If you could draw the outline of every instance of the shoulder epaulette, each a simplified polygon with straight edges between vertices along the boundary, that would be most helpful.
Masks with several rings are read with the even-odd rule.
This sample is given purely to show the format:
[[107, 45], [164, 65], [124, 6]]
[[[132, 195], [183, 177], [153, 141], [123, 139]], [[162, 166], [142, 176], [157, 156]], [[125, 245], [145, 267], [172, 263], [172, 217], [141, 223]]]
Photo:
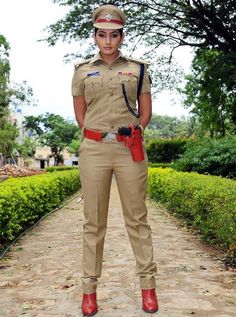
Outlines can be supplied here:
[[83, 60], [79, 62], [75, 63], [74, 67], [75, 65], [75, 68], [77, 68], [85, 64], [89, 63], [91, 59], [86, 59], [88, 60]]
[[150, 64], [150, 62], [145, 60], [135, 58], [131, 57], [127, 57], [127, 59], [133, 62], [140, 64]]

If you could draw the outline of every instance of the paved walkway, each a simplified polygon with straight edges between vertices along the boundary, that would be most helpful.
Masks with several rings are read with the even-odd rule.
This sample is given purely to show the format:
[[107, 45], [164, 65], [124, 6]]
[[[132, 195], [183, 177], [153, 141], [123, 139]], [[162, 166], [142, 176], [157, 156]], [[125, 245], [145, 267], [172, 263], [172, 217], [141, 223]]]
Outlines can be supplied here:
[[[184, 317], [188, 316], [205, 317], [236, 317], [236, 272], [226, 271], [219, 261], [215, 258], [214, 254], [195, 237], [179, 226], [177, 222], [165, 212], [149, 201], [149, 221], [152, 228], [155, 256], [158, 266], [158, 291], [160, 310], [157, 314], [146, 314], [140, 309], [141, 301], [138, 279], [134, 277], [134, 271], [135, 263], [124, 226], [119, 199], [115, 182], [113, 182], [111, 196], [109, 220], [109, 227], [106, 238], [103, 273], [98, 290], [98, 298], [99, 312], [96, 317], [146, 317], [150, 316], [169, 317]], [[38, 226], [24, 236], [0, 264], [0, 317], [78, 317], [82, 316], [80, 309], [81, 290], [80, 285], [82, 233], [82, 203], [76, 204], [77, 197], [60, 210], [52, 214], [41, 222]]]

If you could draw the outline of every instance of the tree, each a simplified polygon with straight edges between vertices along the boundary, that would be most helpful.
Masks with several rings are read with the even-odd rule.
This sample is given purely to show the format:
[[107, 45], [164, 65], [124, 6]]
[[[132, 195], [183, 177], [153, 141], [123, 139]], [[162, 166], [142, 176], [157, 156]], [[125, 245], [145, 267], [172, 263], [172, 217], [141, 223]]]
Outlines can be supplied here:
[[8, 59], [9, 55], [10, 46], [6, 39], [3, 35], [0, 34], [0, 129], [3, 129], [3, 127], [6, 121], [6, 119], [8, 115], [8, 104], [9, 106], [8, 97], [8, 87], [10, 72], [10, 64]]
[[185, 103], [187, 107], [191, 106], [192, 108], [191, 112], [198, 116], [200, 122], [204, 132], [209, 131], [211, 137], [216, 136], [223, 136], [234, 127], [234, 134], [236, 131], [236, 89], [235, 74], [232, 65], [225, 62], [224, 56], [222, 52], [216, 50], [200, 49], [197, 52], [192, 64], [192, 74], [186, 77], [187, 81], [184, 91], [186, 96]]
[[16, 147], [16, 139], [19, 134], [16, 126], [11, 119], [10, 110], [19, 106], [21, 107], [27, 104], [32, 105], [32, 101], [33, 93], [32, 89], [29, 87], [25, 81], [21, 83], [10, 83], [9, 76], [10, 78], [10, 67], [9, 56], [10, 46], [5, 37], [0, 34], [0, 152], [4, 158], [4, 162], [8, 158], [12, 156], [13, 149], [17, 148]]
[[3, 157], [4, 162], [6, 162], [7, 159], [12, 157], [12, 152], [13, 150], [16, 146], [16, 139], [19, 134], [17, 129], [14, 124], [13, 126], [11, 123], [5, 122], [0, 129], [0, 152]]
[[18, 83], [12, 82], [9, 85], [9, 100], [8, 100], [10, 108], [22, 108], [28, 106], [36, 106], [38, 101], [34, 99], [34, 93], [32, 88], [28, 85], [27, 81], [23, 80], [23, 81]]
[[59, 115], [47, 113], [45, 115], [33, 116], [26, 116], [24, 124], [25, 128], [38, 137], [39, 142], [43, 145], [51, 147], [52, 156], [54, 157], [54, 165], [58, 165], [61, 158], [61, 153], [65, 148], [69, 146], [69, 145], [75, 137], [78, 130], [78, 126], [74, 123], [67, 121]]
[[36, 102], [33, 99], [33, 92], [32, 88], [28, 86], [26, 80], [21, 83], [11, 83], [9, 78], [10, 76], [10, 67], [9, 56], [10, 46], [5, 37], [0, 34], [0, 129], [4, 123], [8, 120], [10, 108], [15, 108], [19, 106], [22, 107], [25, 105], [35, 105]]
[[9, 55], [10, 46], [5, 37], [0, 34], [0, 152], [3, 157], [5, 163], [7, 158], [11, 157], [12, 150], [15, 146], [15, 140], [18, 135], [18, 132], [15, 126], [10, 122], [9, 117], [9, 88], [8, 90], [10, 71], [10, 64], [8, 59]]
[[76, 133], [73, 140], [71, 142], [67, 148], [68, 152], [72, 154], [78, 155], [80, 145], [82, 140], [82, 136], [81, 129], [79, 129]]
[[181, 118], [167, 116], [167, 115], [162, 116], [160, 115], [153, 114], [150, 122], [148, 126], [145, 130], [145, 141], [148, 143], [153, 140], [163, 138], [170, 139], [174, 138], [191, 137], [196, 136], [197, 132], [197, 124], [195, 124], [194, 128], [190, 128], [192, 120], [193, 120], [190, 116], [190, 118], [181, 117]]
[[18, 144], [16, 145], [16, 149], [19, 153], [24, 159], [31, 157], [33, 157], [36, 151], [36, 145], [37, 141], [33, 138], [28, 136], [26, 136], [22, 144]]
[[[233, 0], [150, 0], [125, 1], [115, 0], [113, 1], [103, 1], [103, 4], [114, 4], [122, 8], [128, 18], [127, 24], [127, 28], [135, 46], [141, 40], [143, 40], [151, 45], [150, 49], [157, 48], [164, 44], [168, 44], [174, 47], [185, 45], [195, 47], [210, 47], [221, 50], [225, 53], [236, 51], [236, 41], [235, 18], [236, 2]], [[84, 0], [54, 0], [53, 2], [63, 6], [68, 6], [71, 8], [65, 17], [54, 24], [48, 26], [49, 35], [47, 40], [50, 45], [54, 45], [58, 39], [69, 42], [75, 39], [87, 39], [90, 35], [92, 28], [91, 13], [98, 5], [97, 0], [90, 0], [89, 2]]]

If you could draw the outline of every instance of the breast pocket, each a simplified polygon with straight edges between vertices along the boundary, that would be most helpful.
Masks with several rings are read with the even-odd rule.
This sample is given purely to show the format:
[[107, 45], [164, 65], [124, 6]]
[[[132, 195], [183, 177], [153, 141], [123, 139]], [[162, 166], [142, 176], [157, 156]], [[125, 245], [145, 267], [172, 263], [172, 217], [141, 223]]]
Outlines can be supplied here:
[[137, 82], [137, 78], [134, 76], [119, 76], [118, 80], [119, 84], [119, 89], [121, 89], [121, 92], [125, 91], [125, 92], [127, 96], [129, 100], [130, 98], [133, 102], [134, 101], [137, 99], [137, 87], [138, 83]]
[[85, 80], [85, 97], [86, 101], [96, 98], [102, 95], [103, 94], [102, 89], [103, 91], [103, 76], [90, 76], [92, 77], [87, 77]]

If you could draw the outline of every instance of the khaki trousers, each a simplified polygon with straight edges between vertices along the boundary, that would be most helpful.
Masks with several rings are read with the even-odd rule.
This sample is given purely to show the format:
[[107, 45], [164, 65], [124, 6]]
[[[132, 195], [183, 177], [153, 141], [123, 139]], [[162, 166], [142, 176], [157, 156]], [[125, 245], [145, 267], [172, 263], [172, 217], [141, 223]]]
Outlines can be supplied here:
[[123, 142], [107, 143], [98, 142], [85, 138], [81, 144], [79, 156], [79, 164], [81, 181], [84, 198], [84, 215], [83, 238], [83, 274], [82, 281], [84, 294], [89, 294], [96, 291], [98, 279], [101, 275], [104, 243], [107, 226], [107, 221], [111, 182], [113, 173], [116, 179], [122, 206], [124, 219], [128, 234], [136, 261], [136, 273], [140, 278], [140, 285], [142, 289], [146, 289], [155, 288], [156, 265], [153, 260], [153, 251], [151, 233], [150, 227], [147, 223], [147, 209], [145, 203], [147, 179], [147, 156], [145, 152], [145, 160], [140, 162], [133, 162], [129, 149], [124, 146]]

